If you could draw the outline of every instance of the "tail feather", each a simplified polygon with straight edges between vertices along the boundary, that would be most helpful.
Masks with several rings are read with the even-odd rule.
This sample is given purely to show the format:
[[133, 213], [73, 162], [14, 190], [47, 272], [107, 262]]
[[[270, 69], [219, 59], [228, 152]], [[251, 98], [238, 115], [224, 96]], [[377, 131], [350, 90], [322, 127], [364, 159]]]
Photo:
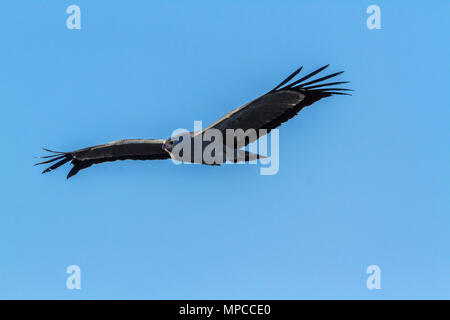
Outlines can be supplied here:
[[[268, 157], [259, 154], [253, 153], [249, 151], [240, 149], [235, 149], [231, 152], [233, 152], [234, 159], [230, 162], [236, 163], [241, 162], [247, 162], [254, 161], [258, 159], [263, 159]], [[230, 159], [226, 159], [227, 162]]]

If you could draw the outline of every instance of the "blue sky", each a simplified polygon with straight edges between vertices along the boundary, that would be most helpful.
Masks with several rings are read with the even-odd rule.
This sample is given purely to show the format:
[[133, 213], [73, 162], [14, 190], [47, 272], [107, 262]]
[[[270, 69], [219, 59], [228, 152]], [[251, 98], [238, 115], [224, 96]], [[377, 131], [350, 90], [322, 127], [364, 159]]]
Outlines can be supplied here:
[[[419, 2], [381, 1], [172, 1], [168, 3], [153, 1], [19, 1], [4, 2], [0, 11], [1, 59], [1, 161], [0, 272], [0, 298], [123, 299], [337, 299], [450, 298], [450, 173], [449, 86], [448, 1]], [[260, 176], [258, 166], [174, 166], [171, 161], [120, 161], [91, 167], [66, 181], [69, 165], [43, 176], [40, 168], [31, 166], [44, 147], [67, 151], [124, 138], [167, 138], [175, 128], [192, 128], [194, 119], [209, 124], [233, 109], [266, 92], [302, 64], [307, 72], [329, 63], [331, 72], [347, 70], [341, 79], [350, 80], [354, 96], [324, 99], [280, 127], [280, 170], [276, 176]], [[81, 7], [81, 30], [66, 29], [66, 8], [73, 3]], [[381, 290], [366, 289], [366, 268], [373, 263], [381, 268]], [[81, 267], [81, 290], [66, 289], [66, 269], [70, 264]], [[368, 30], [366, 8], [372, 4], [380, 5], [382, 30]]]

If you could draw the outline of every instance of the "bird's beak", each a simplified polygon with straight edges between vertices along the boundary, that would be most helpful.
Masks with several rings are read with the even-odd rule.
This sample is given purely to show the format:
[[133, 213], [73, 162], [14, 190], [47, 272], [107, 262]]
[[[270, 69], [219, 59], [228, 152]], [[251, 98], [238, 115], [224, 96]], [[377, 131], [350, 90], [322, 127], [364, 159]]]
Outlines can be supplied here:
[[164, 151], [169, 152], [169, 154], [172, 150], [172, 149], [169, 144], [168, 144], [165, 142], [164, 142], [162, 147]]

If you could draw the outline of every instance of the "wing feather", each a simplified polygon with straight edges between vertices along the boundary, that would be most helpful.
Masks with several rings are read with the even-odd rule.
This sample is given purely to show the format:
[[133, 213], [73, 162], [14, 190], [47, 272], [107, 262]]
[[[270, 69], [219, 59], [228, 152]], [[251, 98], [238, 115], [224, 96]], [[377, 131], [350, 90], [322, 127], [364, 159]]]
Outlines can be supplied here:
[[[326, 65], [293, 82], [288, 84], [303, 68], [298, 69], [273, 89], [267, 93], [245, 105], [232, 111], [205, 129], [202, 133], [210, 129], [217, 129], [221, 131], [226, 144], [230, 147], [244, 146], [255, 141], [262, 135], [269, 132], [294, 116], [303, 108], [310, 105], [323, 98], [333, 95], [348, 95], [350, 94], [336, 91], [346, 91], [351, 89], [331, 88], [328, 86], [348, 83], [345, 81], [320, 84], [319, 82], [335, 77], [343, 73], [337, 72], [302, 84], [302, 82], [314, 76], [328, 67], [330, 65]], [[244, 130], [253, 129], [257, 130], [257, 135], [235, 138], [231, 141], [226, 140], [226, 129], [231, 129], [235, 130], [240, 129]], [[259, 129], [266, 129], [260, 133]], [[309, 87], [304, 86], [315, 84]]]
[[79, 170], [84, 169], [94, 164], [111, 161], [132, 159], [130, 160], [146, 160], [167, 159], [171, 157], [167, 152], [162, 149], [164, 140], [142, 139], [128, 139], [124, 140], [120, 140], [105, 144], [90, 147], [70, 152], [61, 152], [47, 151], [55, 153], [52, 159], [35, 164], [38, 165], [49, 163], [57, 160], [61, 160], [46, 169], [42, 173], [49, 172], [57, 168], [70, 161], [74, 166], [69, 173], [67, 179], [76, 174]]

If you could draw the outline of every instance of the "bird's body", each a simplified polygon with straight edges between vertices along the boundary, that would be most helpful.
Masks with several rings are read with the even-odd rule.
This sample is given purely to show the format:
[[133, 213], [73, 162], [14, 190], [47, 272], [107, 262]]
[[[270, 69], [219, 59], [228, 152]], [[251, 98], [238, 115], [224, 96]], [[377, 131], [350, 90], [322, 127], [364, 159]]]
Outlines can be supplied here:
[[[70, 161], [73, 166], [67, 176], [68, 179], [83, 169], [95, 164], [111, 161], [131, 159], [136, 160], [162, 160], [171, 158], [179, 161], [206, 164], [218, 165], [226, 161], [235, 162], [251, 161], [260, 158], [260, 156], [241, 149], [293, 117], [303, 108], [310, 105], [323, 98], [333, 95], [349, 95], [343, 92], [350, 89], [335, 88], [331, 86], [342, 84], [348, 82], [317, 83], [336, 76], [343, 72], [331, 74], [305, 83], [304, 81], [310, 78], [326, 68], [325, 66], [290, 84], [286, 84], [300, 72], [302, 68], [297, 70], [276, 87], [267, 93], [245, 105], [232, 111], [202, 131], [194, 133], [188, 132], [164, 140], [142, 139], [132, 139], [120, 140], [101, 145], [86, 148], [70, 152], [56, 152], [47, 149], [43, 149], [54, 154], [42, 157], [49, 159], [38, 164], [55, 163], [43, 171], [43, 173], [53, 170]], [[212, 153], [214, 162], [202, 157], [214, 142], [216, 147]], [[222, 140], [218, 142], [216, 138], [220, 136]], [[210, 137], [214, 135], [214, 141]], [[233, 136], [229, 132], [234, 132]]]
[[[218, 129], [210, 128], [197, 133], [188, 132], [169, 138], [167, 142], [164, 142], [163, 149], [167, 151], [172, 159], [182, 162], [189, 163], [193, 163], [211, 165], [219, 165], [228, 161], [233, 163], [253, 161], [264, 157], [233, 146], [227, 145], [224, 141], [226, 137]], [[215, 133], [213, 140], [209, 138]], [[169, 145], [171, 141], [175, 141], [173, 145]]]

